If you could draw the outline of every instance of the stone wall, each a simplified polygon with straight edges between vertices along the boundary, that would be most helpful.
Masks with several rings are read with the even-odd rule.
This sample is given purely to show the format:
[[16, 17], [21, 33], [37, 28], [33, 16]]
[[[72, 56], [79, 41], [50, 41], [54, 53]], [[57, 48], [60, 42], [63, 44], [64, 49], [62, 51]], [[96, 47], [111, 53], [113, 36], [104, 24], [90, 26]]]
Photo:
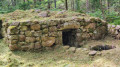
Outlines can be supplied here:
[[116, 39], [120, 39], [120, 25], [116, 25], [108, 24], [108, 31], [109, 35], [115, 38]]
[[[70, 18], [64, 19], [64, 18], [43, 20], [35, 20], [33, 21], [29, 20], [23, 21], [13, 22], [9, 24], [10, 23], [5, 23], [3, 24], [4, 28], [3, 30], [6, 30], [3, 32], [4, 34], [5, 39], [4, 37], [5, 42], [9, 44], [10, 51], [11, 50], [29, 50], [42, 49], [46, 47], [51, 47], [55, 45], [69, 45], [69, 42], [71, 46], [81, 46], [83, 41], [87, 40], [91, 40], [92, 39], [96, 40], [104, 38], [107, 33], [107, 23], [104, 21], [98, 18], [88, 17], [90, 18], [73, 17], [75, 18]], [[68, 43], [64, 44], [63, 41], [64, 36], [67, 36], [69, 40]], [[69, 31], [73, 30], [71, 35], [65, 35], [62, 33], [67, 31], [68, 29]], [[73, 37], [70, 37], [74, 35], [74, 39]], [[71, 42], [73, 43], [70, 43]]]

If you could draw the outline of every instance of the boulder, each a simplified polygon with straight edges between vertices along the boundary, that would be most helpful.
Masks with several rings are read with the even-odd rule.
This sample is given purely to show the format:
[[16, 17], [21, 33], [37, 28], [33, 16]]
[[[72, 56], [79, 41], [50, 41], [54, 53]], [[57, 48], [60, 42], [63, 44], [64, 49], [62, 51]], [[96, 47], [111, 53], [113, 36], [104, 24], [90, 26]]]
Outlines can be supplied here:
[[49, 11], [43, 11], [37, 15], [40, 17], [49, 17]]
[[89, 56], [93, 56], [98, 52], [96, 51], [90, 51], [89, 54]]
[[76, 53], [80, 53], [80, 52], [82, 49], [81, 48], [77, 48], [75, 52]]
[[48, 38], [42, 41], [42, 46], [48, 47], [52, 46], [55, 42], [55, 37], [46, 37], [44, 38]]
[[76, 49], [76, 47], [70, 47], [67, 51], [67, 52], [71, 52], [75, 53]]

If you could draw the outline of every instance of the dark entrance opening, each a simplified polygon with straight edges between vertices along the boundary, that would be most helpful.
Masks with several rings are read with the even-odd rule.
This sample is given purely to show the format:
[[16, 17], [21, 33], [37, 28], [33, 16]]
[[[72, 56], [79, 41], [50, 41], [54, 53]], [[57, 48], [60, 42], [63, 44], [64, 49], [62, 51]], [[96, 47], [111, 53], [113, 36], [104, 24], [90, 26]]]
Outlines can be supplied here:
[[104, 50], [108, 50], [116, 48], [115, 46], [111, 45], [97, 45], [90, 48], [93, 50], [100, 51]]
[[2, 20], [0, 20], [0, 39], [2, 39], [3, 38], [2, 33]]
[[75, 29], [70, 29], [68, 30], [64, 30], [62, 33], [63, 45], [75, 46], [74, 45], [76, 36], [75, 38], [76, 31], [75, 33]]

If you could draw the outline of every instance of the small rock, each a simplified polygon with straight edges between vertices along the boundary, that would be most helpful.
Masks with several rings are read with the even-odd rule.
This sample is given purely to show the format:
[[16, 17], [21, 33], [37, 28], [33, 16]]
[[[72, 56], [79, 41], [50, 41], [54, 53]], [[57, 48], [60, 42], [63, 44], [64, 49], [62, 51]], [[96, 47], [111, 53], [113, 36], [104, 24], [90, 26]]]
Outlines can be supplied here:
[[49, 11], [44, 11], [38, 14], [39, 17], [48, 17], [49, 15], [48, 16], [49, 12]]
[[68, 46], [63, 46], [63, 47], [65, 50], [70, 48], [70, 46], [66, 45]]
[[90, 51], [89, 54], [89, 56], [93, 56], [98, 52], [96, 51]]
[[82, 49], [81, 48], [77, 48], [75, 53], [79, 53]]
[[89, 50], [87, 48], [83, 48], [84, 52], [85, 51]]
[[73, 52], [74, 53], [76, 49], [75, 47], [71, 47], [66, 51], [69, 52]]

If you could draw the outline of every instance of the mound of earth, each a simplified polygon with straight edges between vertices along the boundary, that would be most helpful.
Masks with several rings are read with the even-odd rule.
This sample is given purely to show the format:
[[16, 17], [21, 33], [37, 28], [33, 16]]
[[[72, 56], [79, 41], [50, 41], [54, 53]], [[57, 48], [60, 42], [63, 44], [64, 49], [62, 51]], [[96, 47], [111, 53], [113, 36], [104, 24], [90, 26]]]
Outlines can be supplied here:
[[25, 11], [21, 10], [17, 10], [13, 12], [5, 14], [0, 15], [0, 18], [1, 16], [2, 20], [7, 19], [5, 20], [11, 22], [9, 21], [13, 22], [12, 21], [22, 20], [26, 20], [31, 19], [29, 20], [39, 19], [43, 19], [41, 20], [45, 19], [56, 18], [67, 18], [72, 17], [72, 18], [80, 16], [78, 17], [85, 17], [83, 16], [87, 17], [91, 17], [88, 15], [76, 12], [70, 11], [64, 11], [66, 10], [60, 11], [44, 11], [40, 10], [36, 9], [38, 10], [30, 9], [32, 10], [27, 10]]

